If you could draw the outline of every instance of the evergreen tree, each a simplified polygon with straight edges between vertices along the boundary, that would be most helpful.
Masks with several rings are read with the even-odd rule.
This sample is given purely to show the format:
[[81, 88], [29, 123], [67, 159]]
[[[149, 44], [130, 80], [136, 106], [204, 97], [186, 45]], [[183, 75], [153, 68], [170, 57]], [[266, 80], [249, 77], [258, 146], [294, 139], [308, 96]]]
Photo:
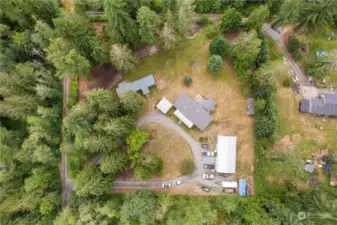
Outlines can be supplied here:
[[142, 41], [150, 45], [154, 45], [157, 41], [157, 36], [156, 38], [155, 33], [159, 24], [160, 20], [159, 18], [154, 11], [150, 10], [147, 6], [143, 6], [138, 10], [137, 15], [137, 21], [139, 25], [139, 35]]
[[126, 9], [126, 3], [122, 1], [116, 0], [105, 0], [104, 5], [104, 10], [109, 22], [107, 27], [108, 29], [109, 35], [113, 42], [117, 43], [128, 44], [132, 46], [136, 45], [138, 41], [137, 28], [135, 21], [131, 18]]

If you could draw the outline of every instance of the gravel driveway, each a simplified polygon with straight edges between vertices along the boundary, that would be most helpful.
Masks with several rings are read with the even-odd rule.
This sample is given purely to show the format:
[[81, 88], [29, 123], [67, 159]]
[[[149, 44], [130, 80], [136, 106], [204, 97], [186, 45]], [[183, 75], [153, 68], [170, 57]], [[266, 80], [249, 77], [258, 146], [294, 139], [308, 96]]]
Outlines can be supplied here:
[[210, 181], [202, 179], [202, 174], [204, 171], [203, 164], [215, 164], [215, 157], [205, 157], [200, 154], [203, 150], [200, 143], [198, 142], [181, 128], [180, 126], [175, 123], [167, 117], [162, 114], [158, 112], [151, 112], [137, 121], [137, 127], [150, 123], [155, 123], [160, 124], [174, 131], [187, 141], [191, 149], [195, 166], [195, 170], [192, 176], [182, 176], [177, 178], [173, 180], [169, 180], [160, 182], [152, 182], [124, 181], [118, 180], [114, 182], [113, 187], [116, 188], [160, 188], [162, 183], [172, 183], [176, 180], [180, 180], [184, 183], [188, 183], [199, 182], [206, 185], [213, 186], [214, 182], [218, 182], [217, 179]]

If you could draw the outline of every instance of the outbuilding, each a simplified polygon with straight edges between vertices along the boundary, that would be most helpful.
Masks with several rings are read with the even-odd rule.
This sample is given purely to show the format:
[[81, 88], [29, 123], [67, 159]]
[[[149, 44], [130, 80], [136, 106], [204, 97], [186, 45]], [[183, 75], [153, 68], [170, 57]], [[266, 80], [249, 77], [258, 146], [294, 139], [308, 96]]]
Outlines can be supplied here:
[[216, 150], [217, 154], [215, 168], [217, 172], [217, 173], [232, 174], [236, 172], [236, 137], [234, 136], [229, 136], [217, 135], [216, 142]]
[[236, 189], [238, 186], [237, 181], [222, 181], [221, 184], [222, 187], [227, 188], [231, 188]]
[[174, 105], [164, 97], [163, 97], [160, 102], [156, 105], [157, 109], [159, 109], [162, 113], [166, 114], [171, 108]]

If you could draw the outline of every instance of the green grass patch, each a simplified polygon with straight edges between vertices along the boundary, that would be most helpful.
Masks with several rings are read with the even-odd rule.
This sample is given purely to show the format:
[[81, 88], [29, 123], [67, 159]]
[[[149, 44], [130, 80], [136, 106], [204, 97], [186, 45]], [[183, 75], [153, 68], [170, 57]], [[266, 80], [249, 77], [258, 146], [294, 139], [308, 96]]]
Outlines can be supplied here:
[[268, 44], [269, 48], [270, 61], [277, 60], [281, 60], [284, 56], [282, 52], [278, 47], [276, 41], [272, 39], [272, 38], [268, 36], [270, 35], [265, 34], [266, 40]]
[[67, 164], [68, 176], [71, 178], [75, 178], [78, 173], [82, 170], [83, 161], [84, 162], [82, 158], [76, 155], [68, 155], [67, 160]]
[[141, 63], [137, 67], [126, 74], [125, 79], [132, 81], [140, 78], [146, 75], [151, 74], [155, 75], [155, 72], [162, 77], [170, 81], [174, 80], [181, 76], [180, 72], [184, 70], [187, 75], [186, 71], [189, 71], [192, 65], [193, 64], [198, 61], [199, 55], [199, 49], [205, 45], [206, 39], [203, 35], [197, 34], [193, 40], [188, 40], [184, 41], [179, 44], [173, 49], [169, 51], [163, 51], [150, 57], [147, 57], [141, 60]]
[[296, 146], [296, 153], [301, 156], [306, 157], [307, 157], [313, 152], [318, 150], [319, 148], [319, 146], [317, 142], [313, 140], [308, 140], [302, 139]]
[[70, 85], [69, 89], [68, 98], [67, 108], [70, 109], [75, 105], [77, 104], [78, 98], [78, 80], [77, 78], [75, 79], [71, 79], [70, 81]]
[[101, 16], [89, 17], [88, 18], [90, 22], [101, 22], [108, 21], [108, 18], [104, 15], [105, 16]]

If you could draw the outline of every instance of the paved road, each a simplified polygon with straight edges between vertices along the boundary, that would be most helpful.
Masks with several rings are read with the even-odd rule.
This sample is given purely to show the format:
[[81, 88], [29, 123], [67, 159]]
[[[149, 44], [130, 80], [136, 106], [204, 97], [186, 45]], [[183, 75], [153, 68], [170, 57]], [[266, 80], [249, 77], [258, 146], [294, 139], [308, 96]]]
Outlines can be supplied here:
[[[220, 18], [221, 16], [221, 14], [201, 14], [195, 13], [194, 18], [195, 19], [205, 15], [209, 17], [209, 19], [214, 20], [216, 20]], [[104, 11], [86, 11], [86, 15], [89, 17], [93, 17], [104, 16]]]
[[280, 37], [280, 35], [276, 30], [272, 29], [270, 24], [265, 23], [264, 25], [263, 23], [263, 30], [272, 38], [276, 41], [278, 46], [280, 47], [284, 54], [288, 62], [290, 62], [290, 64], [292, 68], [297, 76], [299, 80], [300, 85], [304, 85], [311, 86], [311, 85], [307, 77], [303, 71], [299, 66], [293, 59], [292, 57], [288, 52], [283, 42]]
[[[64, 154], [62, 154], [61, 164], [62, 184], [62, 207], [63, 209], [66, 205], [69, 194], [72, 191], [73, 187], [73, 181], [70, 179], [69, 178], [67, 172], [67, 156]], [[68, 93], [70, 81], [68, 77], [65, 77], [63, 80], [63, 105], [62, 116], [63, 118], [66, 117], [67, 113], [67, 106], [66, 108], [68, 101]]]

